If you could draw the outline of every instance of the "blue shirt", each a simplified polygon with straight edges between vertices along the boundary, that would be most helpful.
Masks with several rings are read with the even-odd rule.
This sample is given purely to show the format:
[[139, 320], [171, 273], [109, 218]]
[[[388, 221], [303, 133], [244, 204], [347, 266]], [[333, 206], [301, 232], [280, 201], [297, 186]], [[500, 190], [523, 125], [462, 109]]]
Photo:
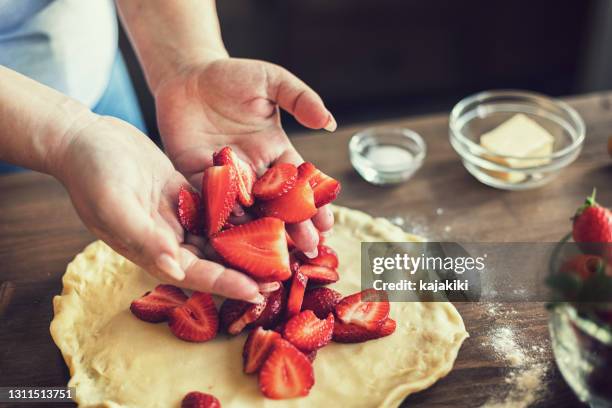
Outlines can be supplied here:
[[106, 88], [117, 51], [117, 22], [114, 6], [111, 0], [0, 0], [0, 64], [23, 74], [72, 97], [91, 107], [97, 103]]

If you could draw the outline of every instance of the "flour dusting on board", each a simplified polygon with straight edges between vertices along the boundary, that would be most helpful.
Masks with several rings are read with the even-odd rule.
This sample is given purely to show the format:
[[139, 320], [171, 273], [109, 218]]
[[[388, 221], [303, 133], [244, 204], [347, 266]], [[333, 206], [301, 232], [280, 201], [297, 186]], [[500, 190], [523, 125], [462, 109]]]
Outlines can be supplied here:
[[510, 308], [504, 308], [501, 304], [493, 303], [486, 307], [485, 312], [488, 316], [496, 319], [495, 324], [488, 335], [489, 340], [482, 345], [486, 347], [492, 349], [497, 359], [509, 365], [509, 371], [504, 380], [509, 389], [503, 398], [493, 398], [486, 402], [482, 407], [491, 408], [520, 408], [527, 407], [541, 399], [544, 395], [546, 389], [545, 384], [548, 366], [543, 360], [544, 347], [536, 344], [525, 344], [520, 335], [511, 325], [507, 324], [518, 311]]

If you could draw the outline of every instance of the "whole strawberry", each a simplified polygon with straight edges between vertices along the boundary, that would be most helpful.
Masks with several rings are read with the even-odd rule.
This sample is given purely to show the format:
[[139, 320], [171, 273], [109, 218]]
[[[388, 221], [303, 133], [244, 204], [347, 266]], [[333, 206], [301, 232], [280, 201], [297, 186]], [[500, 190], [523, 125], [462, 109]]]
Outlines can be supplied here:
[[[594, 253], [605, 256], [608, 260], [612, 259], [612, 212], [608, 209], [599, 205], [595, 200], [596, 191], [594, 190], [591, 196], [587, 198], [585, 202], [577, 211], [573, 219], [573, 240], [578, 243], [585, 252]], [[600, 245], [588, 243], [599, 243]]]

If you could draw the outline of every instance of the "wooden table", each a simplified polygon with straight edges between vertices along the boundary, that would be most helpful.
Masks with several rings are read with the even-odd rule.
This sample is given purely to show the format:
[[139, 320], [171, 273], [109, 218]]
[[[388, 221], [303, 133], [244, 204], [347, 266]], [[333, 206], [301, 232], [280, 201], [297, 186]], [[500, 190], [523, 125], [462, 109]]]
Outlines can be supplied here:
[[[306, 159], [316, 162], [323, 170], [342, 181], [343, 191], [337, 203], [366, 211], [374, 215], [406, 218], [405, 228], [439, 239], [483, 241], [556, 241], [570, 230], [569, 217], [594, 186], [599, 187], [598, 198], [602, 203], [612, 204], [612, 191], [608, 188], [612, 179], [612, 161], [606, 153], [606, 139], [612, 132], [612, 92], [568, 99], [583, 116], [588, 125], [587, 140], [580, 158], [555, 181], [539, 189], [522, 192], [499, 191], [482, 185], [466, 172], [448, 142], [447, 115], [443, 114], [344, 128], [333, 134], [319, 132], [293, 140]], [[52, 297], [61, 291], [61, 277], [67, 264], [93, 237], [80, 223], [63, 188], [50, 177], [32, 173], [0, 177], [0, 386], [54, 386], [66, 384], [68, 374], [60, 354], [51, 339], [48, 329], [52, 314]], [[458, 304], [471, 336], [463, 345], [453, 371], [431, 388], [408, 398], [405, 405], [478, 407], [492, 396], [503, 395], [504, 379], [508, 372], [506, 364], [496, 359], [483, 343], [493, 326], [509, 324], [529, 343], [542, 345], [549, 372], [546, 382], [548, 391], [539, 405], [561, 407], [577, 405], [577, 401], [560, 376], [553, 362], [547, 328], [547, 314], [540, 303], [504, 305], [505, 309], [518, 311], [510, 318], [489, 315], [485, 304]], [[348, 160], [347, 141], [356, 130], [370, 125], [402, 125], [416, 130], [425, 138], [429, 150], [425, 165], [408, 183], [395, 188], [379, 188], [367, 184], [352, 170]]]

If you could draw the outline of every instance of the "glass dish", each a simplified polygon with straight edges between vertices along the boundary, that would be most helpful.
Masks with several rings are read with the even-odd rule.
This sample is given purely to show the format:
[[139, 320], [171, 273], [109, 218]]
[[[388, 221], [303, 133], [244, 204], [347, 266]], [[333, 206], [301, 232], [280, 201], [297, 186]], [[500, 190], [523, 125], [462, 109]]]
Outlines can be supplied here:
[[426, 155], [426, 144], [419, 134], [407, 128], [374, 127], [363, 130], [353, 135], [349, 143], [349, 153], [352, 166], [366, 181], [376, 185], [390, 185], [400, 183], [409, 179], [422, 165]]
[[[569, 303], [561, 303], [553, 307], [549, 319], [549, 327], [555, 359], [562, 375], [579, 399], [593, 407], [612, 407], [612, 333], [595, 320], [587, 318], [585, 314]], [[578, 253], [576, 245], [572, 244], [568, 235], [557, 246], [551, 258], [551, 274], [558, 273], [564, 261]]]
[[[484, 184], [500, 189], [513, 190], [521, 190], [542, 186], [557, 176], [562, 169], [574, 161], [580, 153], [585, 139], [585, 125], [579, 114], [566, 103], [537, 93], [509, 90], [483, 92], [468, 97], [460, 101], [452, 110], [449, 121], [449, 134], [451, 145], [460, 156], [467, 171]], [[480, 137], [520, 112], [536, 122], [553, 136], [553, 154], [537, 157], [519, 157], [496, 154], [480, 145]], [[511, 167], [506, 164], [510, 161], [515, 164]]]

